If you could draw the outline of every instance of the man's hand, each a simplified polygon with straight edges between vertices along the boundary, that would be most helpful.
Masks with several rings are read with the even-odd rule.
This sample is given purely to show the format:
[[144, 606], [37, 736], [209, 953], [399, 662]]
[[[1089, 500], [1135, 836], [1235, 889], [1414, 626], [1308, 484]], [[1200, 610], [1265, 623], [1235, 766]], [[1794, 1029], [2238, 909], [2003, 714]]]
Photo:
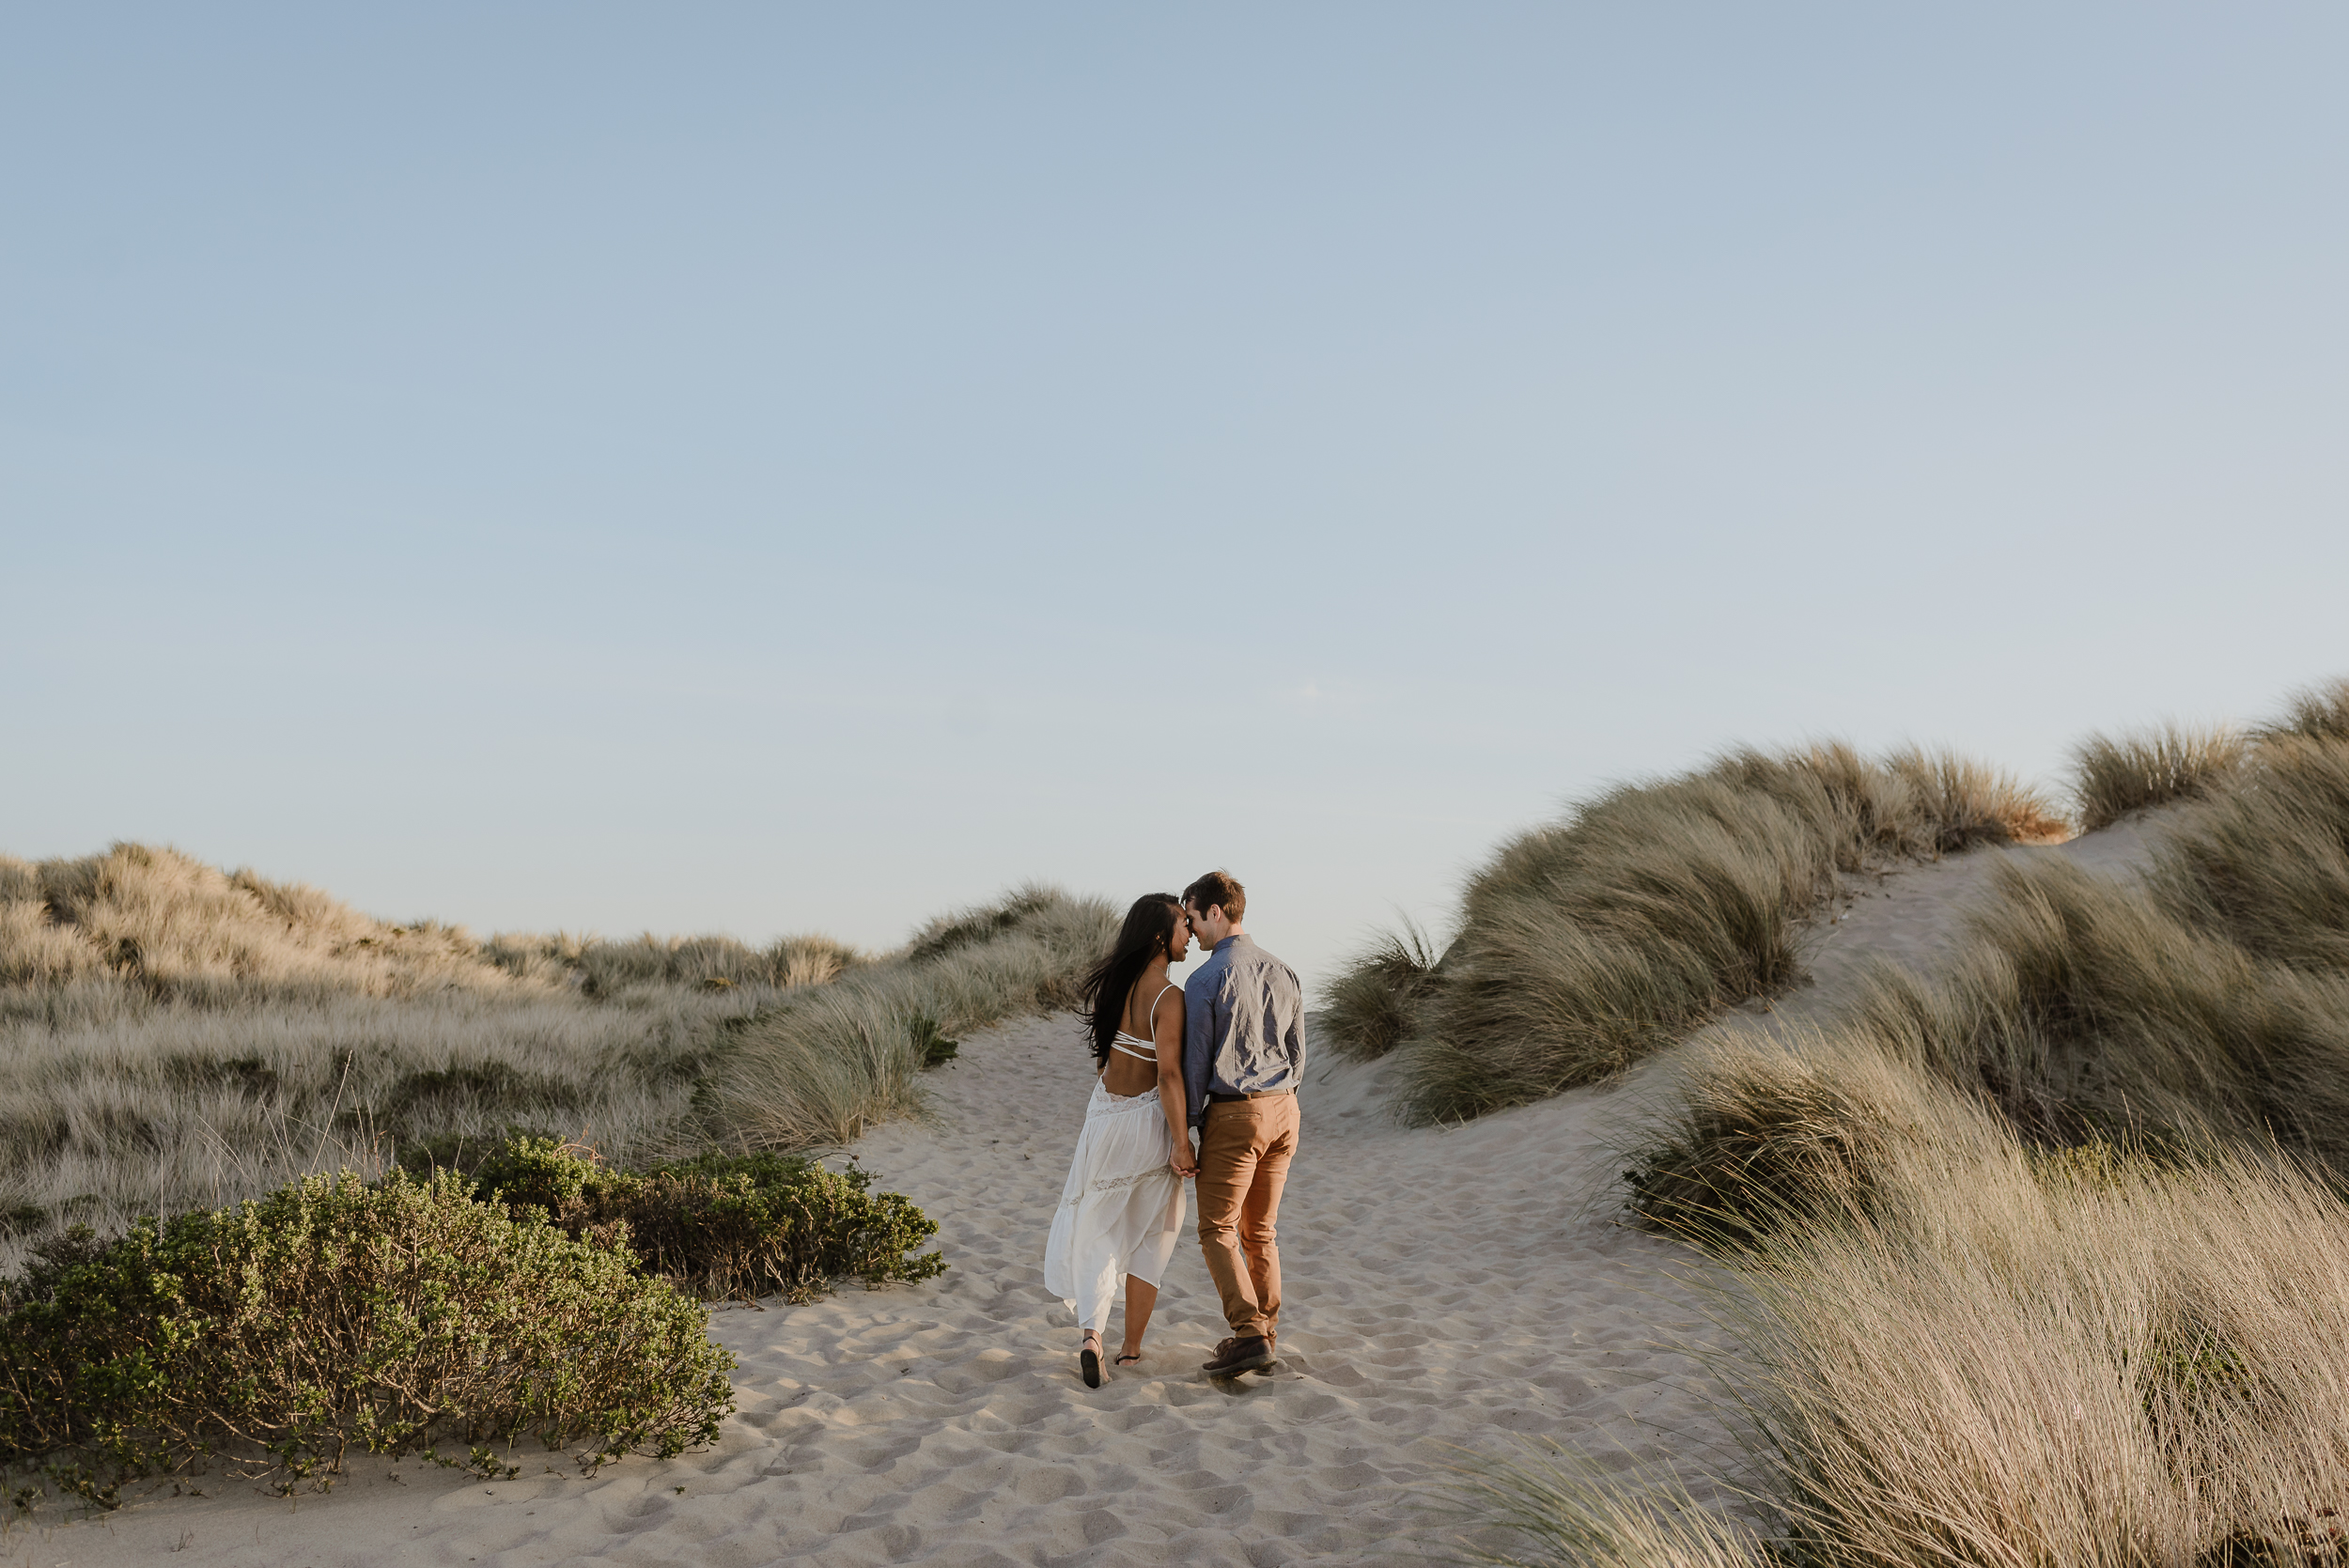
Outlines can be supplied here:
[[1197, 1162], [1187, 1138], [1177, 1142], [1170, 1157], [1169, 1164], [1179, 1177], [1188, 1179], [1195, 1176], [1198, 1169]]

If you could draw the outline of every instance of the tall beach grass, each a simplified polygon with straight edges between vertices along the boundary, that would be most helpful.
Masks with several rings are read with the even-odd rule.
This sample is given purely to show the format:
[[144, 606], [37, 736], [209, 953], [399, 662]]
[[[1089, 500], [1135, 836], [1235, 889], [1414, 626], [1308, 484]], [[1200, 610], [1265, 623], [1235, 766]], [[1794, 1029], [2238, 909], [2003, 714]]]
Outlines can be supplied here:
[[2180, 800], [2203, 799], [2224, 784], [2244, 762], [2250, 743], [2247, 736], [2225, 726], [2198, 728], [2167, 723], [2147, 731], [2115, 737], [2094, 733], [2072, 749], [2074, 808], [2083, 831], [2093, 831], [2155, 807]]
[[850, 972], [824, 988], [786, 999], [741, 1027], [712, 1076], [718, 1119], [727, 1138], [752, 1147], [799, 1148], [848, 1142], [872, 1122], [916, 1109], [919, 1074], [953, 1048], [952, 1036], [1021, 1015], [1076, 1006], [1081, 978], [1115, 937], [1117, 913], [1106, 900], [1071, 897], [1056, 889], [1030, 884], [997, 903], [935, 919], [917, 933], [900, 956]]
[[1736, 1354], [1719, 1358], [1725, 1413], [1746, 1447], [1744, 1466], [1709, 1485], [1742, 1500], [1727, 1509], [1697, 1510], [1676, 1484], [1641, 1492], [1572, 1464], [1523, 1465], [1467, 1499], [1505, 1538], [1482, 1553], [1487, 1560], [1678, 1568], [1699, 1563], [1905, 1565], [2326, 1563], [2349, 1557], [2341, 1529], [2349, 1461], [2349, 1209], [2330, 1182], [2273, 1156], [2205, 1148], [2192, 1164], [2153, 1162], [2100, 1147], [2094, 1159], [2039, 1152], [1942, 1089], [1925, 1088], [1965, 1135], [1948, 1141], [1891, 1140], [1874, 1154], [1868, 1206], [1783, 1210], [1716, 1299]]
[[372, 920], [315, 889], [213, 868], [172, 849], [120, 844], [101, 856], [34, 862], [0, 858], [0, 1274], [27, 1244], [76, 1222], [114, 1234], [138, 1215], [210, 1208], [267, 1193], [305, 1173], [466, 1158], [512, 1130], [581, 1139], [618, 1160], [645, 1164], [717, 1146], [801, 1148], [846, 1141], [867, 1123], [914, 1107], [918, 1074], [945, 1030], [973, 1028], [1066, 997], [1108, 923], [1106, 907], [1036, 887], [923, 927], [902, 952], [866, 955], [824, 937], [792, 937], [760, 948], [722, 937], [633, 939], [508, 935], [479, 941], [458, 926]]
[[[2261, 728], [2186, 811], [2169, 819], [2143, 878], [2096, 877], [2062, 861], [2000, 866], [1951, 966], [1929, 977], [1885, 969], [1847, 1015], [1807, 1036], [1719, 1040], [1687, 1060], [1674, 1095], [1635, 1147], [1629, 1201], [1642, 1220], [1710, 1249], [1733, 1265], [1720, 1311], [1741, 1354], [1722, 1362], [1734, 1418], [1750, 1444], [1747, 1518], [1703, 1524], [1704, 1546], [1761, 1564], [2270, 1563], [2349, 1561], [2340, 1510], [2349, 1506], [2349, 975], [2337, 937], [2349, 912], [2349, 736], [2326, 733], [2325, 704], [2303, 698], [2286, 722]], [[1658, 1531], [1686, 1526], [1678, 1498], [1600, 1491], [1572, 1467], [1544, 1474], [1571, 1499], [1559, 1517], [1605, 1522], [1607, 1561], [1697, 1561]]]
[[2296, 696], [2285, 717], [2220, 745], [2187, 746], [2164, 734], [2085, 746], [2076, 793], [2091, 820], [2169, 804], [2143, 876], [2098, 877], [2059, 857], [1999, 865], [1951, 963], [1929, 976], [1883, 968], [1844, 1014], [1808, 1032], [1716, 1038], [1682, 1059], [1668, 1098], [1632, 1140], [1627, 1198], [1636, 1218], [1717, 1255], [1718, 1315], [1735, 1352], [1716, 1358], [1728, 1417], [1748, 1446], [1744, 1467], [1697, 1486], [1738, 1504], [1697, 1510], [1678, 1481], [1643, 1492], [1572, 1460], [1501, 1463], [1468, 1483], [1468, 1500], [1486, 1529], [1465, 1544], [1486, 1560], [1638, 1564], [2274, 1564], [2349, 1561], [2349, 685]]
[[1615, 788], [1502, 846], [1469, 883], [1455, 937], [1438, 963], [1422, 944], [1384, 937], [1333, 987], [1332, 1044], [1361, 1055], [1402, 1052], [1405, 1110], [1419, 1120], [1448, 1120], [1532, 1099], [1611, 1075], [1684, 1035], [1719, 1008], [1782, 989], [1801, 975], [1797, 941], [1804, 921], [1834, 888], [1836, 876], [1901, 859], [1931, 858], [1984, 843], [2046, 842], [2069, 831], [2046, 797], [2001, 772], [1948, 753], [1911, 749], [1872, 761], [1843, 745], [1776, 754], [1739, 750], [1686, 777]]

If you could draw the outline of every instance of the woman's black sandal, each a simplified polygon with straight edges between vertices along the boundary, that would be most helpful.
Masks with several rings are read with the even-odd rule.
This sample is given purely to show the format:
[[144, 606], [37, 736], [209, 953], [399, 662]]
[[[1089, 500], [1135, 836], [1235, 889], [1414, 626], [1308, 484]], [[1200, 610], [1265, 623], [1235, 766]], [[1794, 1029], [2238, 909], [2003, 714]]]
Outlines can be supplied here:
[[1121, 1367], [1129, 1363], [1134, 1363], [1138, 1364], [1143, 1358], [1139, 1353], [1134, 1354], [1121, 1354], [1114, 1358], [1113, 1365]]
[[1088, 1388], [1100, 1388], [1102, 1380], [1101, 1365], [1098, 1348], [1093, 1336], [1088, 1334], [1083, 1341], [1081, 1352], [1081, 1367], [1084, 1382]]

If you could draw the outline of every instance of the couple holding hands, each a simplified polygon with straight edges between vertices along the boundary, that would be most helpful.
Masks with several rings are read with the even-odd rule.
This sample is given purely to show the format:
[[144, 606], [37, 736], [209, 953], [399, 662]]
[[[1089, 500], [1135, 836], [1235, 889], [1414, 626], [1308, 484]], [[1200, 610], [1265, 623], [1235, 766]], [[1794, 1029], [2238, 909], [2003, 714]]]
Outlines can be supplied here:
[[[1230, 875], [1216, 871], [1195, 880], [1181, 895], [1148, 894], [1132, 905], [1112, 953], [1086, 977], [1084, 1017], [1098, 1074], [1046, 1249], [1045, 1283], [1076, 1312], [1083, 1335], [1079, 1361], [1088, 1387], [1102, 1382], [1102, 1335], [1121, 1277], [1127, 1289], [1123, 1345], [1115, 1365], [1134, 1363], [1185, 1217], [1185, 1178], [1197, 1181], [1200, 1243], [1231, 1331], [1203, 1370], [1220, 1378], [1271, 1367], [1282, 1296], [1274, 1220], [1299, 1129], [1296, 1094], [1303, 1065], [1301, 987], [1294, 971], [1255, 944], [1244, 930], [1245, 891]], [[1194, 939], [1211, 954], [1179, 988], [1167, 978], [1168, 965], [1184, 961]]]

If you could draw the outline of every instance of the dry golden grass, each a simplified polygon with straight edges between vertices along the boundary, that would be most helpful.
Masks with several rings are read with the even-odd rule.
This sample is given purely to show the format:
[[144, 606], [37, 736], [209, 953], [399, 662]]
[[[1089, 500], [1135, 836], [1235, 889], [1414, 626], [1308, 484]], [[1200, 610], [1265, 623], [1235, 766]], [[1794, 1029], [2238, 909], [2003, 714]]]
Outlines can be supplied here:
[[2321, 1184], [2274, 1164], [2216, 1155], [2193, 1170], [2156, 1170], [2124, 1161], [2047, 1171], [2012, 1143], [1999, 1157], [1891, 1172], [1897, 1201], [1877, 1223], [1795, 1227], [1749, 1281], [1755, 1294], [1742, 1337], [1757, 1369], [1745, 1397], [1788, 1531], [1829, 1562], [2197, 1563], [2234, 1549], [2251, 1560], [2295, 1560], [2300, 1539], [2335, 1550], [2334, 1517], [2349, 1482], [2349, 1210]]
[[1808, 1032], [1786, 1041], [1740, 1034], [1704, 1045], [1688, 1062], [1669, 1110], [1629, 1140], [1636, 1167], [1626, 1173], [1631, 1209], [1646, 1223], [1725, 1251], [1752, 1251], [1792, 1225], [1868, 1219], [1879, 1212], [1883, 1183], [1896, 1159], [1940, 1144], [1976, 1150], [1996, 1129], [1970, 1098], [1935, 1092], [1935, 1084], [1866, 1033]]
[[2205, 800], [2171, 821], [2145, 880], [2096, 877], [2065, 862], [2001, 865], [1955, 962], [1932, 978], [1886, 970], [1846, 1018], [1806, 1038], [1728, 1040], [1683, 1062], [1672, 1102], [1635, 1142], [1632, 1204], [1645, 1220], [1711, 1247], [1731, 1265], [1718, 1303], [1738, 1354], [1715, 1361], [1750, 1449], [1738, 1511], [1704, 1514], [1673, 1487], [1644, 1495], [1575, 1464], [1527, 1467], [1480, 1494], [1484, 1518], [1519, 1545], [1482, 1545], [1487, 1560], [1859, 1565], [2178, 1564], [2178, 1568], [2349, 1561], [2349, 686], [2297, 703], [2208, 784]]
[[1517, 1568], [1748, 1568], [1762, 1563], [1755, 1530], [1700, 1503], [1674, 1476], [1612, 1475], [1587, 1456], [1554, 1445], [1513, 1458], [1487, 1458], [1468, 1466], [1434, 1510], [1451, 1560]]
[[[1879, 969], [1849, 1014], [1844, 1033], [1898, 1064], [1904, 1078], [1994, 1109], [2006, 1126], [2046, 1148], [2101, 1142], [2164, 1148], [2280, 1146], [2332, 1170], [2349, 1172], [2349, 742], [2279, 728], [2253, 748], [2224, 789], [2170, 823], [2143, 879], [2099, 877], [2060, 859], [1997, 865], [1957, 955], [1933, 976]], [[1660, 1220], [1711, 1207], [1750, 1212], [1748, 1224], [1720, 1227], [1729, 1240], [1774, 1219], [1758, 1195], [1773, 1192], [1801, 1214], [1823, 1212], [1809, 1197], [1828, 1149], [1860, 1172], [1882, 1160], [1888, 1128], [1918, 1123], [1908, 1090], [1814, 1048], [1794, 1056], [1739, 1047], [1697, 1057], [1686, 1104], [1653, 1138], [1641, 1207]], [[1952, 1136], [1946, 1113], [1926, 1122], [1944, 1141]]]
[[1077, 1006], [1079, 981], [1116, 937], [1117, 912], [1105, 900], [1070, 897], [1055, 889], [1030, 885], [993, 905], [934, 921], [893, 961], [873, 965], [767, 1010], [739, 1032], [711, 1080], [727, 1140], [754, 1147], [793, 1149], [848, 1142], [873, 1121], [918, 1109], [917, 1079], [931, 1056], [930, 1043], [1025, 1013]]
[[[2332, 1183], [2258, 1143], [2169, 1143], [2156, 1155], [2099, 1142], [2053, 1151], [2026, 1141], [1984, 1097], [1965, 1094], [1862, 1025], [1797, 1043], [1732, 1042], [1692, 1064], [1689, 1109], [1647, 1146], [1635, 1197], [1653, 1219], [1725, 1251], [1736, 1266], [1716, 1301], [1736, 1355], [1714, 1358], [1728, 1413], [1750, 1447], [1739, 1518], [1691, 1519], [1684, 1496], [1630, 1492], [1572, 1467], [1541, 1469], [1560, 1528], [1607, 1536], [1587, 1560], [1647, 1565], [1740, 1560], [1844, 1565], [2328, 1562], [2349, 1558], [2338, 1528], [2349, 1480], [2349, 1211]], [[1486, 1517], [1524, 1529], [1526, 1522], [1488, 1498]], [[1529, 1551], [1528, 1561], [1579, 1560]]]
[[2229, 727], [2193, 728], [2169, 723], [2145, 732], [2116, 738], [2094, 733], [2073, 749], [2072, 792], [2083, 831], [2097, 831], [2140, 812], [2174, 801], [2204, 799], [2224, 786], [2243, 765], [2250, 748], [2250, 738]]
[[2256, 748], [2238, 784], [2196, 813], [2188, 830], [2170, 835], [2158, 859], [2155, 880], [2166, 906], [2181, 918], [2261, 957], [2314, 975], [2338, 975], [2349, 970], [2349, 727], [2339, 737], [2288, 733], [2273, 737]]
[[2063, 833], [2064, 824], [2041, 796], [1999, 771], [1948, 754], [1909, 749], [1875, 763], [1840, 745], [1778, 755], [1738, 751], [1700, 772], [1657, 784], [1621, 786], [1578, 808], [1567, 819], [1505, 844], [1467, 889], [1458, 936], [1438, 966], [1400, 961], [1390, 938], [1340, 978], [1330, 1025], [1342, 1048], [1369, 1055], [1400, 1041], [1407, 1112], [1426, 1121], [1470, 1116], [1606, 1077], [1684, 1035], [1719, 1007], [1781, 989], [1800, 976], [1795, 943], [1804, 921], [1833, 887], [1835, 874], [1899, 858], [1928, 858], [1983, 843], [2034, 842]]
[[157, 1001], [211, 1004], [246, 1001], [398, 996], [450, 989], [494, 992], [511, 988], [514, 977], [484, 959], [464, 933], [428, 922], [397, 927], [360, 915], [316, 889], [211, 868], [174, 850], [118, 843], [104, 855], [31, 863], [0, 856], [0, 986], [135, 990]]
[[305, 1172], [349, 1168], [372, 1176], [391, 1158], [487, 1146], [508, 1129], [586, 1138], [612, 1157], [643, 1162], [694, 1152], [716, 1141], [796, 1147], [844, 1141], [868, 1121], [913, 1108], [923, 1053], [910, 1026], [924, 1017], [969, 1028], [1060, 996], [1096, 955], [1084, 937], [1107, 918], [1097, 906], [1034, 888], [963, 917], [942, 951], [930, 952], [951, 922], [932, 922], [906, 953], [869, 957], [823, 937], [789, 938], [759, 949], [720, 936], [606, 941], [558, 935], [474, 939], [455, 926], [376, 922], [313, 889], [218, 870], [172, 850], [119, 844], [101, 856], [34, 863], [0, 858], [0, 1272], [28, 1242], [75, 1221], [116, 1232], [136, 1214], [210, 1207], [267, 1192]]
[[2294, 737], [2308, 739], [2349, 740], [2349, 676], [2321, 682], [2290, 694], [2282, 716], [2260, 725], [2253, 733], [2256, 738], [2264, 741]]
[[1439, 984], [1440, 956], [1435, 943], [1416, 925], [1407, 921], [1401, 932], [1383, 932], [1348, 967], [1329, 989], [1323, 1029], [1330, 1044], [1342, 1054], [1371, 1060], [1383, 1057], [1402, 1044], [1418, 1027], [1418, 1007]]

